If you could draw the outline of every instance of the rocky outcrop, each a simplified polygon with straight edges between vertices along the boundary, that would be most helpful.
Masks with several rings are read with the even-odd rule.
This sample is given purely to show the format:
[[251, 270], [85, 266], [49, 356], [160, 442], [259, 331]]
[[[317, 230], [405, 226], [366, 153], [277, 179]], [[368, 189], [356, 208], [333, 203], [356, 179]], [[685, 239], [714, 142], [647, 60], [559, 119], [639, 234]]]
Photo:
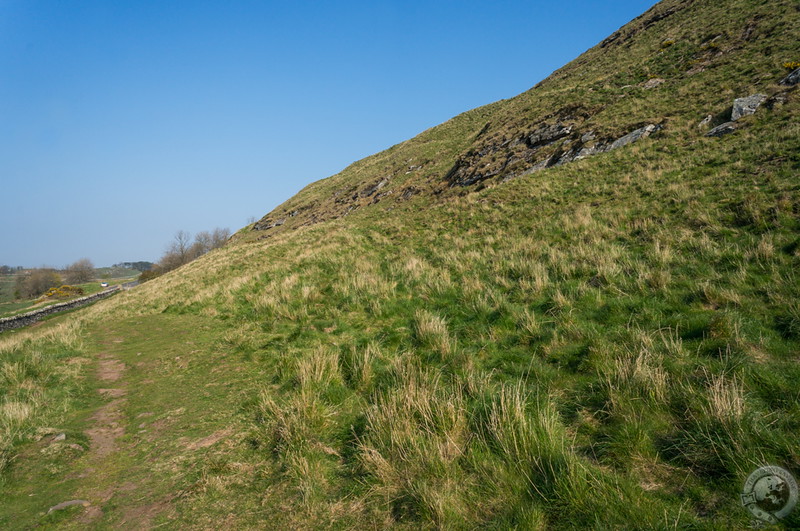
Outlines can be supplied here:
[[574, 117], [571, 124], [561, 120], [538, 125], [530, 132], [523, 135], [516, 140], [499, 143], [495, 142], [469, 151], [457, 161], [445, 176], [445, 180], [452, 186], [466, 187], [494, 177], [501, 177], [504, 181], [552, 167], [558, 166], [623, 147], [648, 137], [662, 128], [660, 124], [648, 124], [637, 128], [619, 137], [606, 137], [599, 140], [595, 131], [580, 131], [577, 121]]
[[731, 121], [736, 121], [742, 117], [754, 114], [758, 108], [768, 97], [764, 94], [756, 94], [746, 97], [734, 99], [731, 115]]
[[254, 225], [253, 230], [266, 230], [277, 227], [282, 225], [286, 222], [285, 218], [275, 220], [269, 219], [265, 219], [258, 222]]
[[107, 297], [121, 290], [120, 286], [116, 286], [98, 293], [66, 302], [53, 305], [42, 309], [11, 317], [0, 319], [0, 332], [26, 326], [38, 321], [42, 318], [48, 315], [73, 309], [87, 305], [99, 299]]
[[719, 137], [734, 132], [736, 129], [736, 124], [730, 121], [719, 125], [707, 132], [705, 136], [710, 137]]
[[790, 73], [779, 82], [781, 85], [788, 86], [792, 86], [797, 85], [800, 81], [800, 67]]
[[611, 151], [625, 146], [647, 137], [661, 129], [661, 125], [653, 124], [649, 124], [617, 138], [609, 141], [589, 144], [595, 137], [594, 133], [590, 131], [581, 136], [580, 140], [569, 149], [549, 159], [541, 161], [528, 169], [524, 174], [527, 175], [546, 168], [565, 164], [574, 161], [583, 159], [594, 155]]
[[530, 149], [534, 149], [549, 145], [569, 135], [573, 129], [572, 125], [563, 126], [560, 122], [555, 124], [543, 125], [532, 132], [526, 139], [526, 143]]
[[[770, 108], [778, 103], [777, 94], [770, 98], [766, 95], [761, 93], [749, 96], [735, 99], [732, 106], [730, 120], [720, 124], [708, 131], [705, 136], [710, 137], [718, 137], [726, 135], [733, 132], [738, 128], [735, 122], [745, 116], [751, 115], [755, 113], [762, 103], [767, 102], [767, 106]], [[712, 115], [708, 115], [699, 125], [701, 127], [712, 122]]]
[[651, 124], [635, 130], [623, 136], [611, 143], [607, 150], [608, 151], [622, 147], [647, 137], [661, 128], [659, 125]]

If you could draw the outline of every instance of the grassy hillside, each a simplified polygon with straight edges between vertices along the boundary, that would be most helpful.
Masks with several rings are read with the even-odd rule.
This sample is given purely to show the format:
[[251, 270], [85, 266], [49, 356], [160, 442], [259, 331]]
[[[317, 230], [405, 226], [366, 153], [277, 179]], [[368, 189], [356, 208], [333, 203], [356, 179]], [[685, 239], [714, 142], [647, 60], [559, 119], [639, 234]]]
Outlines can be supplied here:
[[[344, 216], [364, 207], [390, 212], [416, 196], [463, 194], [466, 190], [454, 184], [450, 172], [460, 164], [462, 174], [477, 174], [485, 177], [476, 186], [487, 186], [524, 174], [526, 170], [552, 155], [582, 145], [590, 147], [602, 141], [618, 138], [648, 123], [664, 126], [658, 135], [669, 144], [693, 143], [701, 131], [696, 125], [710, 113], [714, 124], [725, 121], [734, 98], [761, 92], [769, 95], [786, 88], [775, 85], [786, 73], [783, 63], [797, 61], [797, 5], [789, 0], [764, 2], [751, 0], [704, 1], [665, 0], [524, 94], [465, 113], [412, 139], [356, 163], [334, 176], [312, 184], [255, 224], [262, 237], [325, 220]], [[571, 133], [559, 142], [531, 150], [526, 140], [543, 127], [558, 124], [572, 127]], [[581, 141], [584, 134], [591, 134], [595, 140]]]
[[[0, 495], [0, 526], [14, 528], [320, 528], [746, 528], [753, 519], [738, 499], [746, 477], [762, 464], [777, 464], [800, 478], [800, 281], [800, 133], [797, 92], [776, 85], [796, 48], [800, 12], [792, 2], [663, 2], [528, 93], [466, 114], [307, 188], [227, 246], [131, 291], [32, 329], [0, 335]], [[664, 129], [632, 145], [526, 175], [526, 168], [573, 146], [588, 130], [610, 140], [650, 122]], [[733, 98], [757, 92], [783, 95], [739, 122], [737, 132], [720, 138], [707, 138], [696, 124], [710, 113], [723, 120]], [[574, 128], [560, 143], [533, 149], [524, 138], [559, 121]], [[485, 176], [466, 188], [445, 178], [458, 174]], [[87, 502], [48, 513], [49, 508], [69, 499]], [[797, 509], [780, 525], [796, 529], [800, 513]], [[643, 88], [650, 75], [666, 80], [654, 88]], [[558, 114], [569, 104], [589, 110]]]

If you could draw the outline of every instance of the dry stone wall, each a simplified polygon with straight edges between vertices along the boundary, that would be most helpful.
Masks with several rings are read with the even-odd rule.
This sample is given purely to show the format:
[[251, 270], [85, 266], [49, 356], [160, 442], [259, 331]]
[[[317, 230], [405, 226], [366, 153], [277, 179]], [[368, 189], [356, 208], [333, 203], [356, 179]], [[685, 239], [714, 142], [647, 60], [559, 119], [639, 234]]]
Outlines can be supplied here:
[[48, 315], [77, 308], [91, 303], [97, 300], [107, 297], [120, 290], [120, 286], [116, 286], [101, 292], [66, 302], [57, 304], [23, 314], [6, 318], [0, 318], [0, 332], [30, 325]]

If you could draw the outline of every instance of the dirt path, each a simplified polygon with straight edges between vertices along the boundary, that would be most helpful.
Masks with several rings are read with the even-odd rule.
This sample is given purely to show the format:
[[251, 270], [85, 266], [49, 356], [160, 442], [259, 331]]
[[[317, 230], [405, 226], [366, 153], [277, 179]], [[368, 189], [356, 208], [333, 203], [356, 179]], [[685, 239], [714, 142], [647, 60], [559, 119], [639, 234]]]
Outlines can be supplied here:
[[[125, 404], [127, 391], [123, 381], [119, 387], [98, 389], [102, 396], [113, 399], [99, 409], [91, 418], [93, 425], [85, 431], [90, 440], [90, 452], [98, 458], [104, 458], [116, 450], [117, 446], [117, 441], [125, 432], [122, 422], [122, 408]], [[111, 383], [120, 382], [125, 370], [125, 364], [103, 352], [97, 372], [98, 379], [103, 382]]]
[[[28, 517], [32, 525], [43, 519], [61, 529], [149, 529], [162, 526], [175, 529], [183, 527], [207, 528], [238, 513], [234, 506], [257, 512], [258, 502], [231, 494], [257, 477], [257, 468], [249, 463], [250, 455], [240, 452], [243, 434], [235, 412], [241, 403], [240, 381], [252, 376], [241, 369], [216, 342], [216, 322], [193, 317], [158, 316], [146, 318], [137, 317], [113, 328], [96, 327], [87, 343], [86, 356], [94, 359], [86, 383], [91, 409], [79, 408], [65, 425], [66, 441], [51, 444], [53, 450], [43, 453], [37, 448], [30, 454], [30, 475], [18, 489], [34, 509], [44, 504], [44, 513]], [[213, 511], [198, 522], [195, 513], [202, 506]], [[47, 497], [46, 504], [34, 503], [37, 496]], [[54, 471], [48, 475], [41, 472], [45, 466]], [[84, 394], [80, 405], [88, 402]]]
[[[86, 478], [104, 469], [104, 461], [118, 450], [118, 439], [126, 433], [123, 423], [123, 408], [126, 403], [127, 386], [123, 378], [126, 370], [125, 364], [106, 352], [102, 352], [96, 374], [99, 381], [106, 385], [117, 384], [112, 387], [97, 389], [101, 396], [109, 401], [98, 409], [90, 418], [92, 424], [85, 432], [89, 439], [90, 443], [86, 457], [89, 464], [78, 476]], [[80, 523], [88, 525], [103, 515], [102, 505], [113, 497], [117, 489], [111, 488], [86, 493], [91, 504], [79, 518]]]

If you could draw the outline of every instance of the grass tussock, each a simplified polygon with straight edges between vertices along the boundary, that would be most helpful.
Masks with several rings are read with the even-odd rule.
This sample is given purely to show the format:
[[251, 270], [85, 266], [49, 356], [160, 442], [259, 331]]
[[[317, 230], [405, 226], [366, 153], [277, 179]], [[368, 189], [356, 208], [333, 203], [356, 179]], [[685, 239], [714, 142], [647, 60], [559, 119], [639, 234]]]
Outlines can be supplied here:
[[0, 339], [0, 485], [3, 481], [5, 470], [14, 459], [16, 448], [23, 442], [37, 438], [37, 429], [53, 415], [67, 410], [74, 404], [81, 387], [84, 365], [89, 361], [81, 357], [82, 341], [79, 321], [72, 321], [40, 330], [25, 331]]

